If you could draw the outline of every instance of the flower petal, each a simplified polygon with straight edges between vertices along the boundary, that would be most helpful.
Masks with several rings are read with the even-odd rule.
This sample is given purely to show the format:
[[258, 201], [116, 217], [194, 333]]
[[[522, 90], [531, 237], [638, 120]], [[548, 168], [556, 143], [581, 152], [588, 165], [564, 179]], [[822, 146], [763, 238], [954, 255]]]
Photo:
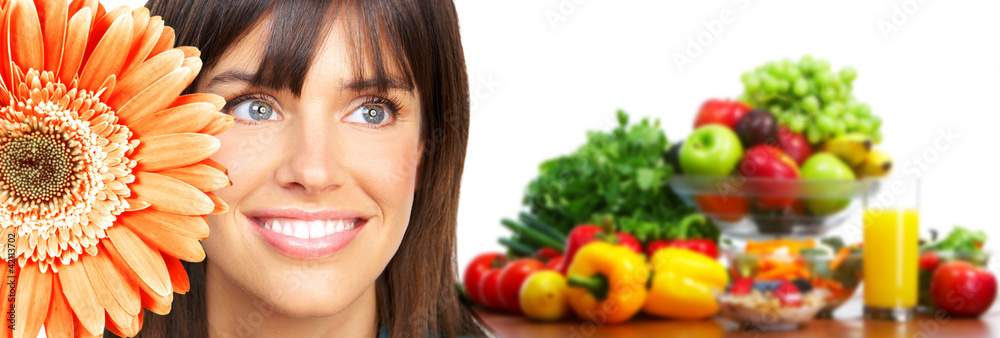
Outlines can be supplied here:
[[226, 187], [230, 186], [230, 181], [224, 173], [216, 169], [206, 165], [195, 164], [190, 166], [158, 172], [156, 173], [180, 180], [193, 186], [201, 191], [205, 192], [217, 190]]
[[154, 47], [163, 31], [164, 25], [163, 20], [159, 17], [151, 17], [149, 21], [141, 35], [138, 36], [136, 41], [133, 41], [133, 45], [126, 62], [122, 70], [121, 74], [127, 74], [145, 61]]
[[217, 113], [214, 105], [210, 103], [193, 103], [187, 105], [166, 109], [145, 117], [136, 121], [129, 125], [129, 129], [141, 137], [148, 137], [167, 134], [196, 132], [208, 126], [210, 122], [213, 122], [214, 118]]
[[47, 317], [52, 285], [51, 273], [42, 273], [37, 263], [30, 263], [21, 268], [17, 281], [15, 304], [17, 308], [17, 314], [15, 318], [14, 338], [24, 337], [33, 338], [37, 337], [42, 325]]
[[106, 36], [111, 27], [117, 20], [126, 15], [129, 11], [127, 6], [120, 6], [114, 9], [110, 12], [102, 12], [105, 8], [102, 6], [98, 6], [96, 10], [98, 11], [90, 31], [91, 38], [87, 46], [85, 59], [89, 59], [90, 55], [92, 55], [101, 39]]
[[[63, 293], [81, 324], [90, 334], [99, 335], [103, 333], [103, 328], [105, 324], [104, 309], [94, 287], [83, 266], [79, 260], [70, 264], [61, 266], [58, 274], [60, 282], [63, 288]], [[88, 255], [81, 255], [80, 260], [87, 259]]]
[[108, 229], [107, 233], [111, 241], [105, 243], [105, 247], [112, 259], [120, 264], [125, 264], [137, 278], [135, 282], [144, 288], [148, 288], [158, 295], [166, 295], [170, 293], [170, 281], [169, 272], [160, 253], [155, 249], [150, 247], [144, 242], [131, 230], [126, 227], [115, 226]]
[[219, 197], [213, 193], [207, 191], [206, 195], [215, 203], [215, 207], [210, 214], [220, 214], [224, 213], [228, 211], [228, 204]]
[[[64, 83], [71, 83], [75, 77], [82, 63], [86, 45], [88, 41], [88, 33], [92, 18], [91, 8], [85, 7], [71, 17], [67, 26], [66, 41], [64, 46], [62, 60], [58, 70], [60, 80]], [[84, 1], [74, 1], [74, 3], [80, 3]]]
[[[97, 43], [82, 69], [79, 86], [95, 92], [99, 90], [99, 85], [110, 75], [118, 73], [124, 64], [126, 55], [121, 52], [128, 49], [132, 41], [132, 15], [120, 15], [108, 29], [106, 33]], [[95, 41], [89, 40], [88, 44]]]
[[145, 308], [156, 314], [165, 315], [170, 312], [173, 299], [173, 293], [167, 293], [167, 295], [159, 295], [145, 287], [141, 295], [142, 302]]
[[180, 96], [168, 106], [170, 108], [185, 105], [192, 103], [198, 103], [205, 102], [210, 103], [216, 106], [216, 111], [220, 111], [224, 108], [226, 103], [225, 99], [218, 95], [205, 93], [199, 93], [195, 94], [191, 94]]
[[156, 82], [180, 67], [184, 61], [183, 54], [180, 50], [172, 50], [160, 54], [143, 63], [133, 71], [126, 73], [122, 76], [121, 87], [107, 102], [108, 106], [116, 110], [133, 98], [138, 94], [149, 87]]
[[173, 287], [173, 291], [180, 294], [184, 294], [190, 291], [190, 282], [186, 271], [183, 265], [179, 259], [169, 256], [164, 256], [164, 260], [170, 273], [171, 283]]
[[41, 70], [44, 66], [45, 59], [44, 54], [45, 48], [41, 26], [34, 3], [30, 0], [12, 0], [9, 9], [10, 20], [7, 26], [10, 42], [11, 61], [20, 66], [23, 71], [30, 69]]
[[93, 256], [92, 260], [105, 280], [119, 304], [124, 308], [129, 315], [136, 316], [141, 310], [141, 306], [139, 298], [139, 290], [136, 281], [131, 280], [124, 270], [126, 268], [115, 265], [104, 250], [97, 255]]
[[[127, 323], [121, 323], [124, 325], [120, 325], [112, 320], [111, 325], [107, 327], [109, 331], [120, 337], [133, 337], [137, 335], [142, 326], [140, 317], [141, 319], [142, 311], [138, 315], [134, 316], [129, 316], [131, 320]], [[110, 317], [108, 317], [107, 322]]]
[[175, 33], [174, 29], [168, 26], [164, 26], [163, 30], [154, 46], [150, 52], [149, 57], [152, 57], [158, 54], [171, 49], [174, 47], [175, 37]]
[[[102, 264], [98, 263], [97, 256], [103, 256], [104, 252], [98, 251], [97, 255], [91, 256], [82, 256], [79, 262], [84, 266], [86, 273], [96, 292], [96, 295], [106, 311], [111, 317], [114, 322], [121, 323], [131, 322], [130, 313], [116, 300], [115, 291], [112, 286], [113, 273], [109, 270], [104, 268]], [[108, 277], [104, 277], [104, 273], [108, 273]]]
[[204, 251], [198, 239], [197, 238], [185, 236], [153, 226], [148, 226], [131, 217], [126, 217], [121, 219], [122, 223], [151, 246], [158, 248], [165, 253], [178, 258], [188, 261], [202, 261], [205, 257]]
[[74, 325], [73, 313], [64, 295], [60, 282], [58, 278], [53, 278], [52, 293], [49, 309], [49, 313], [44, 325], [47, 337], [60, 337], [71, 336], [75, 330]]
[[[85, 10], [89, 10], [88, 14], [92, 15], [88, 22], [93, 22], [97, 20], [98, 14], [99, 0], [75, 0], [71, 2], [69, 8], [69, 13], [76, 14], [81, 11]], [[90, 31], [90, 26], [88, 26], [86, 31]]]
[[204, 134], [211, 135], [217, 135], [227, 130], [235, 125], [235, 118], [231, 115], [219, 113], [213, 121], [199, 132]]
[[134, 218], [137, 224], [144, 224], [144, 227], [157, 227], [163, 230], [173, 232], [180, 235], [202, 239], [206, 238], [209, 234], [209, 227], [203, 216], [188, 216], [178, 215], [150, 209], [141, 211], [129, 213], [126, 217], [130, 218]]
[[139, 198], [150, 203], [152, 209], [182, 215], [203, 215], [212, 211], [214, 207], [211, 199], [196, 188], [184, 182], [165, 176], [148, 172], [139, 172], [135, 174], [136, 180], [130, 188]]
[[167, 107], [185, 88], [190, 82], [191, 69], [187, 68], [178, 68], [163, 78], [158, 80], [148, 87], [143, 90], [126, 103], [117, 111], [122, 123], [129, 124], [141, 118]]
[[68, 14], [68, 1], [42, 1], [36, 2], [39, 11], [42, 15], [40, 19], [43, 29], [43, 33], [45, 48], [45, 56], [44, 69], [48, 71], [57, 71], [61, 61], [65, 39]]
[[179, 133], [141, 138], [140, 143], [131, 156], [139, 161], [135, 170], [156, 171], [178, 168], [196, 163], [211, 156], [220, 148], [221, 144], [219, 140], [213, 136], [209, 135], [193, 133]]

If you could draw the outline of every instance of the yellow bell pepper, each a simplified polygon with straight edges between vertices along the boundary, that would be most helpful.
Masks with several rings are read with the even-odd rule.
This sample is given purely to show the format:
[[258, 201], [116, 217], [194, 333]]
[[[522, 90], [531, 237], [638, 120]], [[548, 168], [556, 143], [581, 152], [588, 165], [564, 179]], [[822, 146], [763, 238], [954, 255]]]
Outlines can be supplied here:
[[716, 293], [725, 288], [729, 281], [729, 277], [725, 268], [719, 261], [698, 253], [689, 250], [677, 248], [665, 248], [657, 251], [652, 258], [651, 263], [653, 271], [648, 295], [643, 308], [646, 313], [667, 318], [682, 319], [702, 319], [712, 316], [718, 312], [719, 308], [716, 298]]
[[600, 241], [585, 244], [576, 254], [567, 272], [569, 289], [567, 295], [571, 307], [578, 316], [599, 325], [621, 323], [632, 317], [641, 309], [646, 297], [646, 285], [650, 273], [644, 257], [627, 247]]

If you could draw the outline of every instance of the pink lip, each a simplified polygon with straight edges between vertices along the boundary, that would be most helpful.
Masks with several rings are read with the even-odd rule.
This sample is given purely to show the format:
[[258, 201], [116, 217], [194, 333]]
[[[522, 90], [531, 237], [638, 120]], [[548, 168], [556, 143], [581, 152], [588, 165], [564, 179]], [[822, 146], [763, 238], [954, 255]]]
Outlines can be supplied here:
[[[368, 218], [361, 217], [358, 213], [335, 211], [307, 211], [288, 209], [272, 209], [268, 210], [257, 211], [247, 214], [248, 223], [265, 242], [282, 254], [290, 258], [306, 260], [319, 259], [331, 256], [348, 246], [357, 236], [367, 223]], [[256, 221], [260, 218], [292, 218], [305, 220], [345, 219], [358, 218], [353, 229], [339, 232], [319, 238], [309, 239], [304, 239], [271, 231], [260, 226]]]

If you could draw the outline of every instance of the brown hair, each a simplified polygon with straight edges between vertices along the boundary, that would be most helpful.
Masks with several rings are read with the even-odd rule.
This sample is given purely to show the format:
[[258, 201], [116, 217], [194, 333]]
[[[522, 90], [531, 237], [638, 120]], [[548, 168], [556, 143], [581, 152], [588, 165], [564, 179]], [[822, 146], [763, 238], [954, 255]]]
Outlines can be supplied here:
[[[255, 0], [151, 0], [147, 3], [152, 15], [161, 15], [166, 24], [175, 29], [177, 44], [200, 48], [205, 70], [213, 67], [227, 50], [267, 16], [273, 18], [267, 47], [252, 85], [276, 89], [289, 89], [298, 96], [322, 37], [329, 32], [331, 16], [349, 20], [358, 64], [367, 63], [375, 73], [362, 78], [374, 78], [381, 91], [389, 84], [389, 69], [402, 70], [402, 76], [420, 95], [422, 118], [421, 137], [424, 150], [418, 169], [417, 185], [408, 229], [398, 250], [376, 282], [379, 324], [392, 336], [423, 337], [429, 336], [486, 335], [479, 319], [466, 303], [461, 302], [455, 287], [458, 273], [455, 261], [457, 206], [467, 144], [469, 116], [468, 81], [455, 8], [452, 0], [303, 1]], [[173, 310], [165, 317], [146, 312], [140, 336], [163, 337], [207, 337], [204, 263], [185, 263], [191, 282], [191, 291], [184, 295], [175, 295]], [[367, 67], [357, 67], [359, 74]]]

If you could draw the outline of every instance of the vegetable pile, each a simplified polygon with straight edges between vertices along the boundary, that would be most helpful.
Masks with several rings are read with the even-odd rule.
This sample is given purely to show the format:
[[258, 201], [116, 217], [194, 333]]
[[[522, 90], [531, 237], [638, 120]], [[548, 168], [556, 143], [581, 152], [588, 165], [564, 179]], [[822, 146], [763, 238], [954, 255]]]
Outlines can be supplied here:
[[[541, 164], [539, 176], [528, 184], [523, 202], [537, 219], [566, 235], [576, 224], [598, 224], [603, 215], [610, 214], [622, 231], [632, 234], [643, 242], [665, 237], [667, 231], [694, 210], [684, 204], [666, 184], [674, 173], [674, 168], [663, 159], [670, 144], [658, 121], [651, 122], [645, 118], [637, 123], [629, 125], [629, 116], [623, 111], [617, 111], [618, 126], [610, 132], [592, 131], [587, 133], [587, 142], [571, 154], [548, 160]], [[704, 237], [717, 238], [717, 233], [703, 233]]]

